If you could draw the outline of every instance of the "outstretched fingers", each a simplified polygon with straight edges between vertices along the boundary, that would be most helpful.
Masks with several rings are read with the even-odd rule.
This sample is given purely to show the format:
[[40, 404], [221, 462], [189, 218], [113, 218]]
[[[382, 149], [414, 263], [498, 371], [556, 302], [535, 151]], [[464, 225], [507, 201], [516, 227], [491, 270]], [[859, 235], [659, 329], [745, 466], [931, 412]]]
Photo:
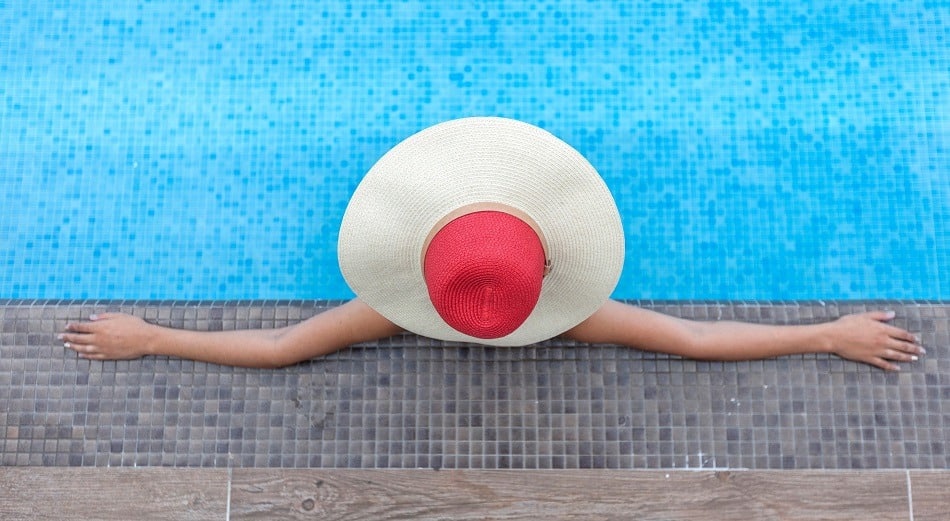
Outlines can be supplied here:
[[897, 371], [901, 368], [894, 362], [917, 362], [926, 352], [920, 342], [920, 338], [907, 330], [898, 327], [883, 323], [893, 318], [892, 312], [884, 312], [884, 317], [871, 316], [882, 322], [881, 327], [885, 340], [881, 342], [881, 346], [884, 350], [879, 358], [881, 364], [875, 364], [884, 369]]
[[880, 326], [882, 331], [892, 338], [898, 340], [914, 345], [920, 345], [920, 338], [916, 335], [900, 327], [895, 326], [887, 323], [895, 318], [896, 315], [894, 311], [870, 311], [856, 316], [864, 316], [881, 323]]
[[919, 337], [904, 329], [888, 323], [895, 317], [894, 311], [872, 311], [843, 317], [836, 322], [837, 332], [835, 340], [835, 353], [843, 358], [867, 363], [885, 370], [894, 371], [900, 370], [898, 364], [918, 361], [926, 352], [920, 342]]
[[97, 335], [101, 329], [101, 321], [113, 318], [118, 314], [112, 313], [91, 314], [88, 321], [75, 322], [71, 322], [66, 325], [64, 332], [57, 335], [57, 339], [63, 342], [64, 347], [77, 353], [80, 358], [89, 359], [102, 359], [103, 356], [96, 344]]
[[896, 327], [882, 324], [883, 330], [883, 335], [886, 335], [886, 339], [882, 344], [891, 351], [891, 355], [890, 359], [902, 361], [917, 361], [919, 357], [925, 355], [926, 351], [922, 345], [919, 337], [903, 329]]
[[76, 341], [64, 340], [64, 348], [69, 349], [77, 353], [80, 358], [90, 358], [97, 352], [97, 348], [94, 345], [75, 342]]
[[64, 342], [64, 347], [72, 349], [78, 352], [84, 352], [87, 346], [91, 345], [94, 341], [95, 334], [95, 330], [86, 323], [71, 323], [66, 326], [66, 332], [58, 334], [56, 338]]
[[123, 314], [117, 313], [101, 313], [90, 315], [88, 321], [71, 322], [66, 325], [65, 329], [68, 331], [83, 333], [92, 333], [100, 329], [102, 323], [115, 318], [124, 316]]
[[886, 371], [900, 371], [900, 366], [884, 358], [880, 357], [874, 357], [865, 361], [871, 365], [879, 368]]

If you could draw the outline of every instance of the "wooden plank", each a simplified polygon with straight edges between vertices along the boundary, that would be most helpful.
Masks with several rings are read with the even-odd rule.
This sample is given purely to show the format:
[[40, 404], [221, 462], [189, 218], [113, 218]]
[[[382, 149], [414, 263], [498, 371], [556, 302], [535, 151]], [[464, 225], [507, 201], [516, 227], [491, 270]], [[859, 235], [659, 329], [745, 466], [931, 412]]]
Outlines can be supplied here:
[[950, 520], [950, 471], [910, 471], [911, 490], [914, 521], [945, 521]]
[[836, 472], [832, 471], [593, 471], [398, 470], [289, 470], [235, 469], [232, 478], [231, 520], [280, 519], [386, 520], [547, 519], [609, 520], [614, 519], [681, 520], [851, 520], [855, 519], [908, 520], [909, 514], [905, 471]]
[[0, 467], [0, 518], [5, 521], [70, 520], [187, 520], [191, 521], [224, 520], [226, 515], [228, 478], [226, 469], [120, 468]]

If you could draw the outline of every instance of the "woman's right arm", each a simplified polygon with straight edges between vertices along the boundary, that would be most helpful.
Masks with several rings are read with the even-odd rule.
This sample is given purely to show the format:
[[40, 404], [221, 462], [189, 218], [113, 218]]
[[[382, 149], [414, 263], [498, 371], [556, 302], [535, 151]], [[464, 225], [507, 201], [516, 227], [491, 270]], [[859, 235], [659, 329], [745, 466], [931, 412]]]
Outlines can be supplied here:
[[164, 355], [225, 365], [262, 368], [281, 367], [328, 354], [358, 343], [376, 340], [394, 335], [403, 331], [361, 301], [355, 299], [345, 304], [323, 312], [300, 323], [279, 329], [270, 329], [223, 331], [197, 331], [168, 328], [148, 323], [139, 318], [119, 313], [105, 313], [92, 316], [89, 321], [70, 323], [59, 337], [66, 347], [77, 352], [80, 358], [95, 360], [135, 359], [147, 355]]

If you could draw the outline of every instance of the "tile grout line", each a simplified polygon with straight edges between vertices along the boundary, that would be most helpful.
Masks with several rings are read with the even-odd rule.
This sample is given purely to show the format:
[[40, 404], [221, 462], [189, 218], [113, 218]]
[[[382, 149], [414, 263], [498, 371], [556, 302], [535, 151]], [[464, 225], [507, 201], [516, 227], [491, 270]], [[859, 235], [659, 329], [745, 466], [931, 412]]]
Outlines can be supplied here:
[[226, 513], [225, 521], [230, 521], [231, 500], [232, 488], [232, 475], [233, 467], [229, 464], [227, 471], [227, 479], [226, 502]]
[[912, 496], [912, 489], [910, 471], [909, 469], [905, 469], [906, 481], [907, 487], [908, 504], [909, 512], [909, 520], [914, 521], [913, 501]]

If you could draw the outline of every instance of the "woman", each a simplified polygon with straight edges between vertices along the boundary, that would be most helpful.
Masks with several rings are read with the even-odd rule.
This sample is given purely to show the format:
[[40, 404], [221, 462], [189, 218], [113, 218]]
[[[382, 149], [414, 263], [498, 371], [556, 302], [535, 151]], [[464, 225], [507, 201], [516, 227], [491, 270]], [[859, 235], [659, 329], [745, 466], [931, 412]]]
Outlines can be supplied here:
[[826, 352], [889, 370], [899, 370], [897, 363], [915, 361], [925, 352], [914, 334], [886, 324], [895, 314], [881, 311], [847, 316], [821, 325], [777, 326], [729, 322], [699, 322], [670, 317], [608, 299], [619, 278], [624, 258], [624, 233], [613, 198], [594, 167], [573, 148], [540, 128], [504, 118], [466, 118], [435, 125], [406, 139], [384, 155], [367, 174], [352, 197], [342, 221], [338, 248], [341, 271], [358, 298], [292, 326], [274, 330], [202, 332], [162, 328], [125, 314], [105, 313], [68, 326], [60, 338], [83, 358], [98, 360], [135, 358], [145, 355], [166, 355], [222, 364], [253, 367], [279, 367], [331, 353], [356, 343], [373, 341], [406, 331], [438, 339], [501, 346], [525, 345], [560, 336], [582, 342], [614, 344], [705, 360], [751, 360], [798, 353]]

